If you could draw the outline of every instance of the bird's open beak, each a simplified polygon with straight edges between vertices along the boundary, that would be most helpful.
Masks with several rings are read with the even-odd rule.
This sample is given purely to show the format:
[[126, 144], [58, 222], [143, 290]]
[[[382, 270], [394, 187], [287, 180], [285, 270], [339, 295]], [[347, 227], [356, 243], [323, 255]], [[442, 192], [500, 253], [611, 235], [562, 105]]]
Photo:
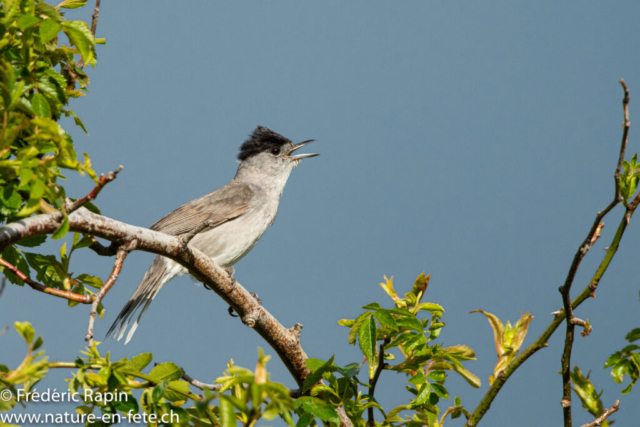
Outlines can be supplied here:
[[289, 158], [293, 160], [300, 160], [306, 158], [314, 157], [320, 155], [318, 154], [303, 154], [293, 155], [292, 157], [292, 153], [293, 153], [304, 146], [310, 143], [316, 141], [314, 140], [308, 140], [293, 145], [293, 148], [286, 154], [285, 158]]

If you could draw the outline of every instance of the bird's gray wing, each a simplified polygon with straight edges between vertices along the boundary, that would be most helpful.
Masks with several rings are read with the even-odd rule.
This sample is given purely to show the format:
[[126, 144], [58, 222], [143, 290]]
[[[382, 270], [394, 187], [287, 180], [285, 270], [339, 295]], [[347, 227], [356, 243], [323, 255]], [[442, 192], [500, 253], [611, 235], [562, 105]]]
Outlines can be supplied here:
[[212, 224], [203, 231], [213, 228], [242, 215], [248, 209], [249, 203], [254, 193], [248, 185], [233, 182], [221, 188], [198, 199], [192, 201], [180, 207], [167, 215], [150, 227], [153, 230], [173, 235], [179, 235], [188, 233], [208, 220]]

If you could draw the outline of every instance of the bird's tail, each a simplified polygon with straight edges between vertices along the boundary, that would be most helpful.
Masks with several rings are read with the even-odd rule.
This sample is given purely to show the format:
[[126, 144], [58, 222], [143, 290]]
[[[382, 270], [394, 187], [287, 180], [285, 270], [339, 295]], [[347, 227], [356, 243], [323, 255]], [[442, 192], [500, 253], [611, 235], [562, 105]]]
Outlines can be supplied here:
[[123, 336], [136, 311], [141, 308], [140, 312], [134, 322], [126, 337], [125, 344], [129, 342], [137, 328], [138, 324], [151, 302], [163, 285], [171, 279], [166, 277], [167, 267], [166, 259], [160, 256], [157, 256], [134, 293], [123, 308], [105, 336], [119, 339], [120, 340]]

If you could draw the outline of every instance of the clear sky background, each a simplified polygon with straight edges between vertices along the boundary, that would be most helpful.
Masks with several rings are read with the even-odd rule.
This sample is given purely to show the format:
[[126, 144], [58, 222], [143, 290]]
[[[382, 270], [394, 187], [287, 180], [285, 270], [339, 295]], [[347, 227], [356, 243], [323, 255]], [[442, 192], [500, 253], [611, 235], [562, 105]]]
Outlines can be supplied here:
[[[257, 125], [267, 126], [293, 140], [318, 139], [312, 148], [322, 156], [304, 161], [291, 175], [275, 222], [252, 252], [236, 266], [236, 278], [248, 289], [259, 294], [266, 308], [286, 326], [303, 323], [302, 344], [309, 356], [327, 360], [334, 353], [339, 364], [360, 361], [359, 350], [348, 345], [346, 329], [335, 324], [340, 318], [354, 318], [366, 303], [387, 298], [378, 285], [384, 275], [393, 276], [398, 291], [406, 291], [422, 270], [433, 276], [425, 299], [444, 305], [446, 327], [439, 340], [446, 345], [467, 344], [479, 358], [466, 366], [483, 380], [482, 389], [473, 389], [453, 374], [446, 385], [472, 411], [486, 391], [496, 359], [491, 329], [483, 315], [466, 313], [479, 307], [514, 323], [526, 310], [535, 315], [525, 346], [538, 337], [562, 303], [558, 289], [595, 216], [613, 198], [613, 176], [621, 135], [623, 93], [617, 79], [625, 78], [631, 90], [631, 130], [628, 157], [639, 150], [640, 96], [640, 4], [636, 1], [598, 2], [514, 1], [453, 2], [437, 1], [288, 1], [140, 1], [103, 1], [97, 35], [107, 39], [107, 46], [98, 46], [98, 66], [90, 71], [90, 94], [72, 104], [91, 134], [87, 136], [67, 121], [78, 151], [90, 152], [97, 172], [107, 172], [122, 164], [126, 169], [100, 195], [98, 204], [106, 216], [145, 227], [179, 206], [224, 185], [235, 175], [237, 147]], [[129, 345], [110, 340], [99, 347], [114, 359], [151, 351], [156, 362], [174, 361], [194, 377], [207, 382], [220, 375], [231, 357], [241, 366], [254, 367], [259, 346], [276, 355], [257, 334], [229, 316], [220, 298], [184, 277], [172, 281], [158, 295]], [[576, 316], [589, 319], [595, 329], [589, 338], [576, 337], [572, 361], [591, 376], [607, 408], [620, 398], [619, 425], [631, 425], [638, 420], [638, 389], [626, 396], [603, 368], [607, 356], [625, 346], [624, 334], [640, 324], [637, 269], [640, 225], [635, 217], [596, 295], [577, 310]], [[508, 381], [481, 423], [486, 426], [560, 424], [562, 328]], [[67, 308], [64, 301], [9, 284], [0, 301], [0, 326], [22, 319], [32, 322], [51, 360], [73, 360], [84, 345], [89, 307]], [[96, 337], [101, 338], [141, 279], [154, 256], [135, 252], [127, 260], [120, 278], [105, 300], [106, 318], [96, 322]], [[588, 283], [613, 235], [623, 212], [617, 207], [606, 220], [603, 235], [585, 259], [574, 284], [574, 297]], [[386, 409], [408, 402], [404, 378], [385, 372], [375, 393]], [[107, 277], [113, 262], [89, 252], [74, 255], [72, 269]], [[14, 330], [0, 338], [0, 360], [14, 367], [25, 352], [22, 340]], [[292, 387], [295, 383], [277, 357], [268, 365], [273, 379]], [[67, 194], [82, 196], [92, 187], [89, 179], [70, 178]], [[592, 421], [574, 395], [574, 425]], [[39, 387], [63, 387], [64, 372], [56, 372]], [[69, 18], [90, 20], [91, 7], [67, 13]], [[53, 406], [34, 405], [31, 410], [53, 411]]]

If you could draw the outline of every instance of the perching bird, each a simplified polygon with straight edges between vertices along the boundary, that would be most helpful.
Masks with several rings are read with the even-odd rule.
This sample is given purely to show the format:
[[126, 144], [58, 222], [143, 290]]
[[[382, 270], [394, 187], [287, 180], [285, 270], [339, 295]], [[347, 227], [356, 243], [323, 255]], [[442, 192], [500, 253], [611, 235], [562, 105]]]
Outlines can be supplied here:
[[[288, 139], [260, 125], [241, 146], [237, 158], [240, 163], [235, 177], [225, 186], [200, 198], [185, 204], [156, 222], [150, 229], [172, 235], [188, 234], [207, 221], [211, 224], [194, 237], [189, 244], [212, 258], [215, 263], [232, 271], [231, 267], [246, 255], [255, 245], [275, 219], [283, 189], [292, 170], [302, 159], [319, 155], [307, 154], [292, 155], [295, 151], [314, 140], [294, 144]], [[140, 312], [127, 335], [125, 344], [131, 339], [141, 318], [160, 289], [173, 278], [188, 272], [184, 267], [169, 259], [158, 255], [133, 294], [120, 313], [107, 333], [121, 339], [136, 311]]]

